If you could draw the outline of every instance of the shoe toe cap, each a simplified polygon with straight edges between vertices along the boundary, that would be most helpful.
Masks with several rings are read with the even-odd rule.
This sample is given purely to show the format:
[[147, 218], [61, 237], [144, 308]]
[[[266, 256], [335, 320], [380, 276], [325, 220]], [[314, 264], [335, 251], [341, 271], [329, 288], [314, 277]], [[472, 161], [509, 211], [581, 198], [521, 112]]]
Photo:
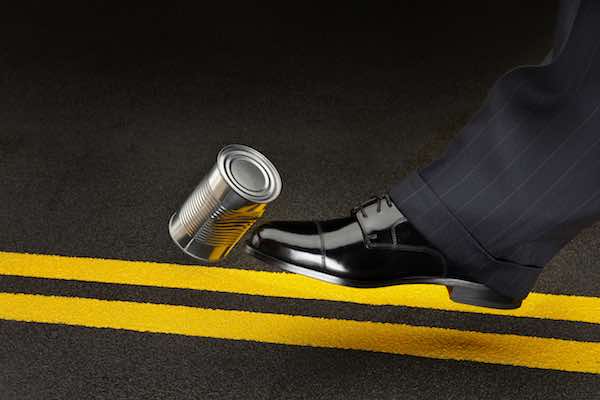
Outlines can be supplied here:
[[315, 253], [320, 254], [320, 239], [318, 230], [315, 223], [310, 221], [274, 221], [262, 225], [256, 228], [251, 235], [248, 243], [250, 247], [266, 255], [286, 261], [294, 261], [295, 255], [302, 253]]
[[276, 243], [280, 245], [298, 247], [314, 247], [315, 244], [319, 245], [320, 241], [317, 227], [315, 223], [311, 221], [273, 221], [262, 225], [255, 229], [251, 236], [250, 242], [252, 246], [258, 249], [270, 243]]

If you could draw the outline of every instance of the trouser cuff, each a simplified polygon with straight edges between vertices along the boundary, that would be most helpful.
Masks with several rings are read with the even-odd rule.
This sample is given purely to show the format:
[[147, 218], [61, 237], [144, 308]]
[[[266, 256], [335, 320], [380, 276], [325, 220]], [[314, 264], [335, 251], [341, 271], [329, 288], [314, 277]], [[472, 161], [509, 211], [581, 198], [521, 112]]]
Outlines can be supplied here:
[[393, 201], [398, 208], [421, 234], [446, 256], [451, 268], [486, 285], [500, 294], [516, 299], [522, 299], [530, 292], [542, 270], [542, 267], [522, 265], [493, 257], [471, 234], [465, 227], [450, 211], [416, 170], [391, 189], [390, 194]]

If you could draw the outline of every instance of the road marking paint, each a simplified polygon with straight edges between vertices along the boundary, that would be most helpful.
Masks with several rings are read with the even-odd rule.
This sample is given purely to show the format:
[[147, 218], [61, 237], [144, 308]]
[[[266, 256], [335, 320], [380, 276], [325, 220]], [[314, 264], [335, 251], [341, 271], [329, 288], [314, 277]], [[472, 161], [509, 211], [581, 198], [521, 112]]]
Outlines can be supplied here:
[[197, 308], [193, 307], [80, 298], [23, 294], [0, 293], [0, 319], [30, 322], [71, 325], [98, 328], [123, 329], [135, 331], [174, 334], [236, 340], [242, 340], [291, 345], [360, 350], [441, 359], [462, 360], [536, 368], [600, 374], [600, 343], [570, 341], [566, 340], [468, 331], [397, 324], [333, 319], [242, 311]]
[[372, 289], [359, 289], [328, 284], [290, 273], [257, 271], [218, 267], [191, 266], [146, 262], [0, 252], [0, 274], [40, 278], [176, 288], [278, 297], [349, 302], [371, 305], [381, 305], [404, 306], [486, 314], [584, 322], [600, 324], [600, 298], [532, 293], [524, 302], [521, 308], [514, 310], [497, 310], [459, 304], [451, 302], [444, 287], [432, 285], [406, 285]]

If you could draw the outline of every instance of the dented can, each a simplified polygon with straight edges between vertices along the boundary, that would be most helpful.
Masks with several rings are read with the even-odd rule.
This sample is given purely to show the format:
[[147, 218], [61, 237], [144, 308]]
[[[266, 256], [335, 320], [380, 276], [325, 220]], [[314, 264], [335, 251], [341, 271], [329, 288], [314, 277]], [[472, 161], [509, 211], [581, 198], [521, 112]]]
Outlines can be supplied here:
[[274, 201], [281, 192], [282, 182], [277, 169], [265, 156], [256, 150], [245, 145], [233, 144], [225, 147], [219, 152], [215, 165], [194, 190], [180, 208], [171, 218], [169, 224], [169, 232], [173, 240], [184, 252], [193, 257], [204, 261], [215, 262], [224, 258], [264, 213], [268, 203]]

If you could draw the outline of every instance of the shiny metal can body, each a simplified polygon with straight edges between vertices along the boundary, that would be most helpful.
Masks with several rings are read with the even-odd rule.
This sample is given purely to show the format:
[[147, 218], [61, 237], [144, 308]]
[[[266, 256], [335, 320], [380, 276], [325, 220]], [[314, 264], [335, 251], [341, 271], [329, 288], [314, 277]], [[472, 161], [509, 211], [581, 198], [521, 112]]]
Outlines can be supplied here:
[[282, 188], [281, 178], [275, 167], [263, 154], [247, 146], [235, 144], [224, 147], [218, 154], [216, 163], [211, 170], [202, 180], [180, 208], [171, 218], [169, 225], [169, 233], [176, 244], [188, 255], [209, 262], [215, 262], [223, 259], [263, 214], [268, 204], [277, 198]]

